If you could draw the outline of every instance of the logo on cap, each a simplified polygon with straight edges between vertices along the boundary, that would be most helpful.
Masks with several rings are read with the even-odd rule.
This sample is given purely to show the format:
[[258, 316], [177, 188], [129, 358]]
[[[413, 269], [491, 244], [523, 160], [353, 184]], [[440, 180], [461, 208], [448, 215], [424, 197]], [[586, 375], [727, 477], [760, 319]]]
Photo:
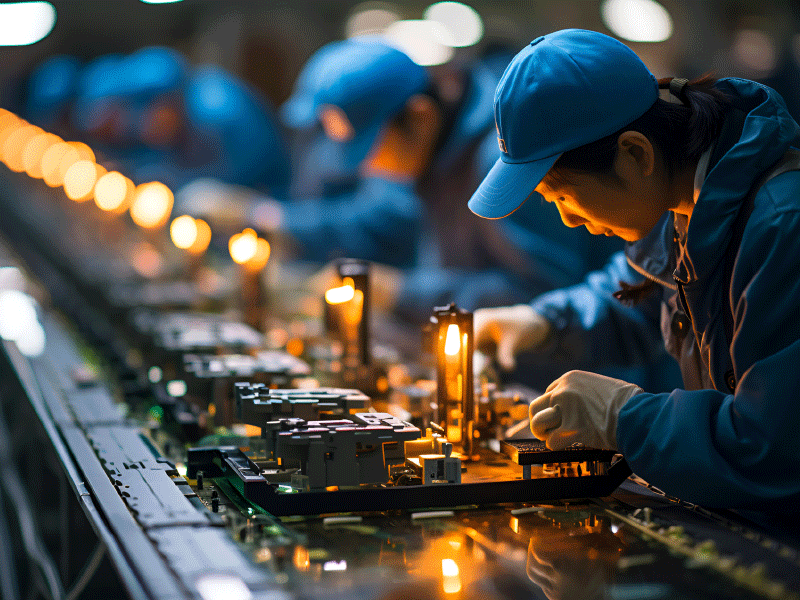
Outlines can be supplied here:
[[498, 137], [498, 142], [499, 148], [502, 152], [507, 154], [508, 153], [504, 139]]

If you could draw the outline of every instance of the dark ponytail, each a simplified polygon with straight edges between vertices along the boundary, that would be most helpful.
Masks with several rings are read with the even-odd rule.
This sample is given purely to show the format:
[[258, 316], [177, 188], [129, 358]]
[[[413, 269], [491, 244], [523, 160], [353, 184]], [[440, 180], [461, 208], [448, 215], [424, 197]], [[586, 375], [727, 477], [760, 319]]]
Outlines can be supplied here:
[[680, 102], [671, 102], [659, 98], [646, 113], [615, 133], [575, 149], [563, 153], [544, 178], [544, 183], [552, 186], [570, 182], [569, 172], [591, 173], [614, 179], [613, 164], [617, 150], [617, 139], [623, 132], [633, 130], [644, 134], [660, 152], [669, 176], [694, 163], [713, 142], [720, 132], [729, 103], [726, 96], [714, 87], [715, 79], [708, 74], [692, 81], [678, 80], [670, 87], [673, 78], [660, 79], [659, 89], [670, 89]]

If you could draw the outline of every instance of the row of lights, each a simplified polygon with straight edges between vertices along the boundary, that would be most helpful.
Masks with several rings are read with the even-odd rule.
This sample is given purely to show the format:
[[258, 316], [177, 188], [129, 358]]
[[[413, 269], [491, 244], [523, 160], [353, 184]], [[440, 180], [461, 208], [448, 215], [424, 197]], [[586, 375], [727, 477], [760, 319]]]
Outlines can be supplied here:
[[[82, 142], [67, 141], [28, 122], [0, 107], [0, 161], [14, 172], [24, 172], [31, 177], [43, 180], [49, 187], [63, 187], [66, 196], [75, 202], [82, 203], [93, 199], [98, 208], [109, 214], [120, 215], [129, 212], [134, 223], [144, 229], [154, 230], [163, 227], [168, 221], [173, 207], [174, 197], [172, 192], [165, 184], [155, 181], [137, 185], [118, 171], [108, 171], [96, 161], [96, 156], [90, 147]], [[186, 215], [175, 218], [170, 226], [170, 236], [175, 246], [197, 256], [205, 252], [211, 240], [211, 229], [205, 221]], [[270, 246], [266, 240], [258, 237], [253, 229], [248, 229], [230, 238], [229, 246], [232, 259], [252, 271], [259, 271], [266, 265], [270, 252]]]

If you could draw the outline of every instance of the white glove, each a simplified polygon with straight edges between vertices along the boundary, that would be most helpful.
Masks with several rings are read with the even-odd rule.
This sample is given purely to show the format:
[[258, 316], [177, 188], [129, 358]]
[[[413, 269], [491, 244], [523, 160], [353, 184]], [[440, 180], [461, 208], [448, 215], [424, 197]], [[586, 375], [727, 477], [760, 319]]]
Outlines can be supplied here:
[[251, 212], [253, 205], [262, 198], [257, 192], [243, 186], [228, 184], [213, 178], [198, 178], [180, 188], [175, 194], [175, 203], [173, 211], [176, 214], [188, 214], [195, 217], [208, 219], [213, 227], [217, 227], [229, 230], [234, 230], [253, 225], [251, 221]]
[[513, 306], [477, 309], [473, 315], [473, 327], [475, 338], [475, 347], [481, 351], [488, 347], [494, 346], [498, 363], [504, 370], [513, 370], [516, 365], [516, 355], [523, 351], [533, 349], [543, 343], [550, 333], [551, 326], [548, 320], [536, 312], [526, 303]]
[[597, 374], [580, 371], [570, 371], [549, 385], [545, 393], [530, 404], [529, 411], [531, 431], [535, 437], [546, 442], [547, 447], [553, 450], [563, 449], [579, 441], [589, 447], [616, 450], [616, 434], [618, 415], [623, 405], [634, 395], [643, 392], [637, 385]]

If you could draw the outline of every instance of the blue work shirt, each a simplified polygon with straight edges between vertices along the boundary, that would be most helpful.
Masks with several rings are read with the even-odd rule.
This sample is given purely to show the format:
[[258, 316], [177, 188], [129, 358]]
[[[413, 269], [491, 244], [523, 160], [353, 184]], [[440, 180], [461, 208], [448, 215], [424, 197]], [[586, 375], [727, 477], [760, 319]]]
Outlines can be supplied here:
[[[784, 511], [800, 506], [800, 470], [796, 438], [800, 425], [797, 395], [800, 383], [800, 171], [787, 172], [765, 183], [758, 191], [735, 258], [730, 281], [725, 281], [725, 255], [742, 201], [756, 181], [791, 147], [800, 147], [800, 127], [788, 113], [781, 97], [765, 86], [745, 80], [723, 79], [716, 85], [732, 99], [733, 108], [718, 139], [690, 221], [684, 229], [669, 212], [646, 238], [626, 247], [628, 264], [637, 272], [661, 284], [662, 295], [651, 297], [633, 312], [607, 296], [611, 274], [597, 273], [598, 281], [536, 299], [532, 306], [556, 324], [555, 343], [569, 339], [577, 329], [585, 340], [577, 352], [601, 351], [607, 360], [636, 359], [650, 352], [659, 321], [668, 347], [684, 365], [695, 363], [698, 373], [684, 371], [685, 389], [660, 394], [644, 393], [633, 396], [621, 409], [617, 430], [617, 444], [636, 474], [669, 494], [707, 506]], [[670, 318], [681, 303], [675, 296], [681, 284], [692, 331], [687, 343], [680, 343]], [[724, 311], [732, 311], [732, 339], [726, 339]], [[660, 306], [658, 321], [653, 314], [654, 303]], [[616, 269], [625, 269], [617, 256]]]

